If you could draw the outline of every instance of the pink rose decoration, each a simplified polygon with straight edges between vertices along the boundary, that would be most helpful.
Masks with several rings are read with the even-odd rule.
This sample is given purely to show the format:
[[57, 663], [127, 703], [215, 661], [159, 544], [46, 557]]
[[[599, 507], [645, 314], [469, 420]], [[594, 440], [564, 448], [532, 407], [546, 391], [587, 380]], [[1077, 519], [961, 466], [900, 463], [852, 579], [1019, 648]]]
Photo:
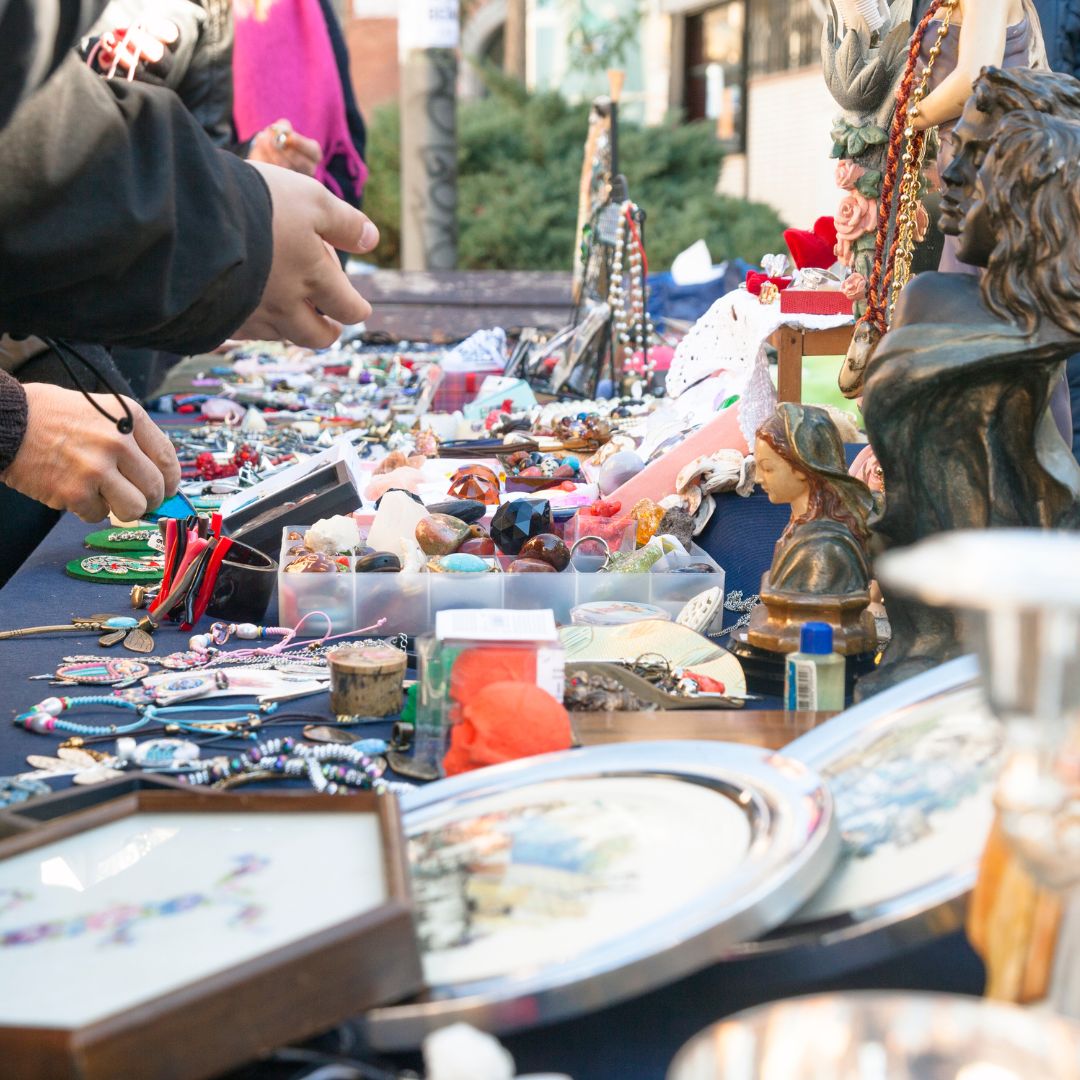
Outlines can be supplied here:
[[878, 210], [877, 201], [868, 199], [857, 191], [853, 190], [847, 193], [842, 200], [834, 220], [838, 239], [836, 250], [837, 258], [845, 265], [850, 267], [853, 260], [853, 245], [858, 238], [877, 228]]
[[852, 190], [858, 181], [865, 173], [865, 169], [861, 166], [848, 159], [842, 159], [836, 164], [835, 175], [835, 180], [838, 187], [845, 190]]
[[857, 273], [850, 274], [841, 284], [840, 290], [845, 297], [855, 302], [860, 301], [866, 298], [867, 284], [865, 277]]
[[929, 215], [923, 204], [920, 201], [916, 206], [914, 228], [914, 238], [916, 243], [922, 243], [929, 227]]

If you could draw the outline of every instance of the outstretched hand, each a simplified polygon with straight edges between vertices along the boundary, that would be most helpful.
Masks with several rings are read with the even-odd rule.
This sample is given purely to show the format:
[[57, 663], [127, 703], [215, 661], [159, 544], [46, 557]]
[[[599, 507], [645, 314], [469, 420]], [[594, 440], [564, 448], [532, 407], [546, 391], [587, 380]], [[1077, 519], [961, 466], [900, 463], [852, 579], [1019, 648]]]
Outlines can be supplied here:
[[[124, 398], [135, 422], [132, 434], [120, 435], [115, 423], [98, 413], [80, 392], [45, 384], [25, 385], [28, 408], [27, 430], [15, 459], [0, 478], [4, 484], [54, 509], [70, 510], [86, 522], [98, 522], [112, 512], [118, 520], [135, 521], [176, 493], [180, 480], [180, 467], [172, 444], [135, 401]], [[93, 394], [93, 398], [107, 411], [116, 412], [117, 400], [110, 394]]]
[[336, 341], [344, 324], [360, 323], [371, 314], [371, 307], [353, 287], [341, 267], [334, 249], [356, 253], [370, 252], [378, 243], [379, 231], [366, 216], [335, 196], [313, 179], [273, 165], [252, 163], [267, 183], [272, 200], [273, 262], [259, 306], [232, 337], [288, 341], [311, 348], [326, 348]]

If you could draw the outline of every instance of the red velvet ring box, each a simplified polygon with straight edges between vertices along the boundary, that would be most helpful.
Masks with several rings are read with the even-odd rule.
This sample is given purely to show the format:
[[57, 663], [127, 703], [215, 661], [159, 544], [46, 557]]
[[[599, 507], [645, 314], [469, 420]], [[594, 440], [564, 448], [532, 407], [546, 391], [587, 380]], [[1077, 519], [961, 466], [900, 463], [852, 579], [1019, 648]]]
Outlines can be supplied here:
[[853, 301], [845, 297], [843, 293], [837, 290], [800, 290], [789, 288], [780, 292], [780, 312], [789, 313], [822, 315], [853, 314]]

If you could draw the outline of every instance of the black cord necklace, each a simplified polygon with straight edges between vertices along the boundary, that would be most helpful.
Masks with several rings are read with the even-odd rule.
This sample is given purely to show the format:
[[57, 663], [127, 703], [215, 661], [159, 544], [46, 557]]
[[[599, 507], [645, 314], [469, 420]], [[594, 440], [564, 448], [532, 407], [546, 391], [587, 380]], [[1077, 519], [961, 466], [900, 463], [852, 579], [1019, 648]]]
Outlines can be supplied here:
[[[77, 388], [96, 411], [115, 425], [121, 435], [132, 434], [134, 427], [134, 417], [126, 400], [109, 378], [87, 356], [66, 341], [42, 336], [41, 340], [56, 353], [57, 357]], [[96, 378], [116, 399], [123, 413], [120, 417], [113, 416], [98, 404], [69, 361], [69, 356], [79, 362], [92, 373]]]

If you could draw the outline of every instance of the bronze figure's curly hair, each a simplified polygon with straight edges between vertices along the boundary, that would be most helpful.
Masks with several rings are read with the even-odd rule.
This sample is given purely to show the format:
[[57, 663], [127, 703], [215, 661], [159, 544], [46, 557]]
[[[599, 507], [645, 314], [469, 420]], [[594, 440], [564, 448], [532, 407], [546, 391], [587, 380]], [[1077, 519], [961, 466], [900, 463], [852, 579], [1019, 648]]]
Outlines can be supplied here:
[[1072, 337], [1080, 336], [1080, 122], [1031, 111], [1013, 111], [1003, 115], [978, 174], [979, 184], [997, 241], [980, 284], [984, 303], [995, 315], [1019, 325], [1028, 335], [1036, 333], [1044, 315]]
[[[806, 514], [797, 520], [792, 519], [785, 530], [784, 537], [796, 526], [822, 518], [827, 518], [840, 522], [848, 529], [864, 547], [871, 535], [866, 516], [854, 513], [851, 507], [839, 494], [826, 478], [801, 459], [795, 448], [790, 445], [783, 416], [777, 412], [762, 424], [756, 432], [756, 438], [761, 440], [794, 469], [807, 477], [809, 490], [809, 500]], [[835, 439], [840, 466], [844, 462], [843, 445], [837, 433]], [[851, 479], [845, 475], [842, 480], [850, 483]]]
[[1074, 113], [1080, 119], [1080, 80], [1062, 73], [1024, 68], [1002, 68], [990, 66], [984, 68], [973, 84], [973, 97], [976, 108], [987, 115], [996, 116], [1015, 111], [1031, 111], [1067, 117]]

